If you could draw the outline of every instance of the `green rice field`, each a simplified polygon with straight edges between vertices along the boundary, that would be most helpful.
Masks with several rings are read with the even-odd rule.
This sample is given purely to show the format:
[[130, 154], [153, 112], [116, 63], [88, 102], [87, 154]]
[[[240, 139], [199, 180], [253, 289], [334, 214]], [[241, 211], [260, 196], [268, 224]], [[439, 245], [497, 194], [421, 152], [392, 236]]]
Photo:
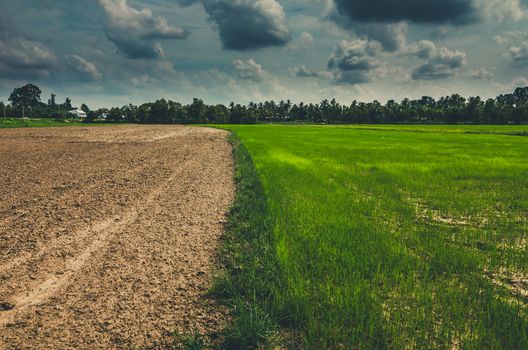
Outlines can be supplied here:
[[[337, 126], [233, 125], [224, 127], [233, 131], [249, 157], [238, 156], [237, 178], [242, 187], [251, 174], [244, 162], [253, 162], [265, 196], [265, 203], [259, 203], [248, 188], [236, 200], [246, 205], [246, 209], [236, 208], [230, 230], [241, 237], [232, 237], [231, 247], [239, 248], [230, 254], [231, 300], [235, 305], [245, 305], [250, 312], [235, 314], [233, 337], [243, 337], [244, 327], [260, 327], [268, 339], [279, 333], [293, 342], [295, 348], [322, 349], [528, 349], [528, 142], [526, 126]], [[252, 233], [269, 236], [269, 250], [253, 247], [265, 240]]]

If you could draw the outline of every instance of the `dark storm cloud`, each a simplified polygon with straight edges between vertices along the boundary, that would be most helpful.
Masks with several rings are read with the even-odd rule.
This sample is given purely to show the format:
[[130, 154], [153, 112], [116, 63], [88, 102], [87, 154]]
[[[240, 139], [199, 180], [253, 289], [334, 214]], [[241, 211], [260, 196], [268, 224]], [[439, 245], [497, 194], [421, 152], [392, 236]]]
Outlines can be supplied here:
[[365, 40], [356, 40], [351, 42], [343, 41], [336, 47], [332, 56], [328, 63], [328, 68], [333, 71], [335, 83], [356, 84], [364, 83], [372, 81], [377, 77], [383, 74], [383, 69], [382, 65], [375, 57], [380, 50], [379, 44], [373, 42], [369, 42]]
[[475, 5], [473, 0], [402, 0], [398, 1], [390, 0], [334, 0], [339, 13], [356, 22], [391, 22], [408, 21], [418, 23], [446, 23], [463, 24], [475, 21], [478, 17], [478, 10]]
[[4, 16], [0, 15], [0, 74], [6, 78], [38, 78], [48, 76], [51, 69], [56, 65], [57, 59], [54, 53], [48, 47], [41, 43], [24, 37], [13, 31], [14, 25], [7, 20]]
[[404, 23], [387, 24], [369, 23], [359, 23], [355, 25], [355, 31], [380, 42], [385, 50], [390, 51], [396, 51], [402, 48], [406, 44], [407, 25]]
[[398, 51], [405, 46], [409, 23], [434, 24], [455, 24], [459, 25], [472, 23], [481, 17], [481, 9], [476, 7], [476, 0], [403, 0], [399, 1], [389, 0], [333, 0], [335, 7], [329, 12], [328, 17], [343, 28], [352, 32], [359, 36], [380, 42], [385, 50], [391, 52]]
[[286, 24], [284, 11], [281, 5], [275, 0], [180, 0], [180, 3], [187, 5], [194, 2], [201, 2], [210, 19], [219, 33], [224, 48], [228, 50], [236, 50], [240, 51], [257, 49], [274, 46], [283, 46], [287, 44], [290, 39], [291, 34]]
[[108, 37], [126, 57], [133, 59], [155, 59], [163, 56], [163, 50], [160, 44], [154, 40], [184, 39], [188, 36], [188, 32], [182, 28], [170, 25], [164, 17], [154, 17], [151, 10], [147, 8], [139, 9], [134, 8], [129, 5], [126, 0], [99, 0], [100, 5], [102, 6], [107, 16], [107, 21], [105, 30]]
[[143, 40], [131, 35], [125, 31], [115, 30], [108, 30], [106, 33], [109, 40], [113, 42], [122, 54], [128, 58], [133, 59], [155, 59], [163, 57], [163, 50], [160, 44], [147, 40]]

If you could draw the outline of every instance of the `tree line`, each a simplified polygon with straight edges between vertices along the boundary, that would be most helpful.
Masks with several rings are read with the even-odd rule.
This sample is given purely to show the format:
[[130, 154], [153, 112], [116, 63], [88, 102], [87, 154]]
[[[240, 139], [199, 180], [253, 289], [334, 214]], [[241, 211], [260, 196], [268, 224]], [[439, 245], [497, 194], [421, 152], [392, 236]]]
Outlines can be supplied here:
[[[289, 100], [277, 102], [269, 101], [258, 103], [252, 102], [246, 105], [232, 103], [227, 106], [222, 104], [209, 105], [199, 98], [194, 98], [192, 103], [186, 104], [163, 99], [139, 105], [128, 104], [122, 107], [102, 108], [91, 110], [84, 103], [81, 108], [87, 115], [86, 121], [91, 122], [102, 117], [107, 121], [135, 123], [179, 123], [183, 124], [204, 123], [220, 123], [247, 124], [279, 122], [334, 123], [346, 124], [367, 123], [433, 124], [528, 124], [528, 87], [519, 87], [512, 93], [484, 100], [479, 97], [466, 98], [456, 94], [438, 99], [426, 96], [416, 100], [406, 98], [399, 102], [391, 100], [384, 104], [377, 101], [370, 102], [352, 101], [350, 105], [339, 104], [335, 99], [330, 101], [326, 99], [317, 104], [293, 103]], [[9, 98], [10, 105], [0, 104], [6, 114], [11, 117], [65, 117], [72, 108], [70, 99], [66, 98], [65, 102], [59, 104], [55, 100], [56, 96], [52, 94], [47, 104], [40, 101], [41, 90], [34, 85], [30, 84], [23, 87], [15, 89]]]
[[[41, 89], [32, 84], [28, 84], [22, 87], [14, 89], [9, 98], [10, 105], [6, 105], [3, 101], [0, 104], [0, 113], [3, 113], [3, 117], [18, 118], [24, 117], [39, 118], [65, 118], [70, 110], [72, 110], [71, 98], [66, 98], [64, 102], [56, 102], [56, 94], [51, 94], [50, 98], [47, 103], [41, 102]], [[83, 106], [88, 110], [87, 106]]]

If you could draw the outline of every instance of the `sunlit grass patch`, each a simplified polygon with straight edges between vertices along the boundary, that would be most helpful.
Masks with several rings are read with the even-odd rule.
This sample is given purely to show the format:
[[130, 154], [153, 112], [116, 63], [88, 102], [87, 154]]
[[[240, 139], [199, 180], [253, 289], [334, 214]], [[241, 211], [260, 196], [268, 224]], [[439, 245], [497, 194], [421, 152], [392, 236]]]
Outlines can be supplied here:
[[[528, 261], [526, 248], [528, 200], [528, 138], [514, 136], [525, 127], [359, 126], [227, 126], [235, 131], [251, 155], [259, 174], [267, 200], [267, 216], [282, 287], [273, 289], [273, 297], [258, 306], [281, 326], [290, 328], [300, 335], [300, 346], [313, 349], [330, 348], [393, 349], [521, 349], [528, 348], [527, 302], [524, 292]], [[274, 285], [273, 279], [266, 276], [269, 285]]]

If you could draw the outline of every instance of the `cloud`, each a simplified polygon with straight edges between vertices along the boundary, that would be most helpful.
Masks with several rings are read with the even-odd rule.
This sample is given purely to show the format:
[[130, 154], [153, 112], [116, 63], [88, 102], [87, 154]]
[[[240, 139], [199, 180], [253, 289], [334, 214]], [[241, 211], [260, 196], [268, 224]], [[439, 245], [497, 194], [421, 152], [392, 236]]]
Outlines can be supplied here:
[[385, 50], [390, 51], [396, 51], [402, 48], [406, 43], [406, 38], [408, 29], [408, 25], [403, 22], [393, 24], [361, 23], [355, 23], [354, 29], [357, 34], [363, 35], [370, 39], [380, 42]]
[[510, 21], [519, 21], [527, 17], [526, 4], [526, 0], [475, 0], [476, 6], [480, 10], [484, 17], [491, 19], [495, 19], [501, 22]]
[[233, 62], [233, 67], [238, 78], [256, 81], [263, 81], [267, 77], [268, 73], [264, 70], [260, 64], [256, 63], [254, 59], [249, 59], [245, 61], [239, 59], [234, 61]]
[[291, 35], [286, 23], [284, 10], [277, 0], [180, 0], [180, 2], [187, 5], [193, 2], [201, 2], [211, 21], [219, 33], [224, 49], [241, 51], [258, 49], [267, 47], [278, 46], [284, 46], [289, 42]]
[[528, 64], [528, 41], [524, 42], [523, 42], [518, 46], [512, 46], [507, 50], [506, 55], [513, 63], [523, 65]]
[[19, 35], [11, 30], [12, 26], [5, 22], [7, 21], [0, 16], [0, 72], [3, 77], [8, 78], [20, 78], [22, 77], [33, 78], [45, 77], [49, 75], [49, 71], [56, 65], [57, 59], [54, 53], [46, 46], [39, 42], [27, 39]]
[[427, 23], [440, 24], [444, 23], [465, 24], [475, 21], [478, 17], [478, 10], [473, 0], [402, 0], [398, 1], [390, 0], [334, 0], [337, 9], [340, 14], [355, 22], [370, 22], [393, 23], [403, 21], [407, 21], [417, 23]]
[[243, 60], [239, 59], [232, 62], [234, 71], [233, 77], [236, 78], [236, 85], [240, 86], [243, 92], [249, 95], [255, 96], [255, 99], [262, 100], [264, 96], [283, 96], [291, 94], [292, 91], [283, 86], [275, 76], [264, 69], [261, 64], [257, 63], [254, 59]]
[[421, 40], [423, 41], [414, 42], [407, 45], [398, 53], [402, 55], [415, 56], [421, 59], [428, 59], [432, 57], [437, 53], [437, 48], [433, 41], [427, 40]]
[[343, 15], [334, 10], [327, 16], [342, 28], [351, 32], [352, 32], [362, 39], [379, 41], [384, 49], [391, 52], [399, 50], [405, 46], [408, 29], [408, 24], [405, 22], [391, 23], [369, 22], [363, 22], [350, 20], [348, 16]]
[[495, 94], [503, 93], [503, 94], [507, 93], [511, 93], [514, 90], [519, 87], [524, 87], [528, 86], [528, 78], [520, 76], [521, 77], [517, 77], [512, 80], [508, 82], [502, 83], [495, 82], [491, 84], [494, 88], [495, 92]]
[[190, 85], [186, 86], [186, 90], [192, 90], [197, 87], [202, 90], [208, 92], [212, 91], [211, 98], [223, 103], [234, 101], [245, 103], [252, 101], [263, 101], [270, 98], [282, 98], [285, 96], [290, 96], [293, 92], [281, 84], [275, 76], [267, 71], [258, 63], [251, 59], [246, 60], [236, 60], [232, 62], [234, 72], [231, 73], [222, 71], [216, 68], [198, 72], [191, 77]]
[[83, 80], [88, 81], [95, 81], [103, 79], [103, 74], [99, 71], [95, 64], [92, 63], [77, 55], [73, 54], [74, 55], [67, 55], [66, 58], [68, 66], [73, 73], [78, 77]]
[[185, 39], [189, 34], [186, 30], [180, 27], [175, 27], [171, 25], [162, 17], [154, 17], [152, 11], [146, 7], [140, 10], [128, 5], [127, 0], [98, 0], [107, 15], [106, 30], [107, 36], [127, 58], [136, 59], [154, 59], [163, 57], [163, 50], [160, 44], [154, 40]]
[[327, 17], [343, 28], [353, 32], [360, 37], [379, 41], [387, 51], [396, 51], [401, 49], [405, 44], [408, 24], [424, 24], [434, 25], [442, 29], [439, 33], [445, 35], [446, 25], [468, 25], [485, 19], [503, 21], [518, 21], [528, 17], [526, 6], [528, 2], [524, 0], [404, 0], [397, 1], [391, 0], [327, 0], [328, 5], [327, 12]]
[[328, 68], [334, 72], [334, 83], [356, 84], [365, 83], [384, 76], [386, 70], [382, 64], [375, 57], [381, 50], [379, 43], [365, 40], [356, 40], [352, 41], [342, 41], [335, 49], [328, 63]]
[[319, 76], [319, 73], [311, 70], [304, 66], [300, 66], [298, 67], [294, 67], [289, 69], [291, 74], [296, 77], [315, 77]]
[[481, 68], [479, 69], [473, 70], [469, 72], [469, 76], [471, 79], [482, 80], [489, 80], [493, 79], [494, 75], [494, 73], [490, 71], [485, 68]]
[[304, 50], [312, 48], [314, 45], [314, 36], [310, 33], [305, 31], [300, 33], [295, 39], [296, 40], [291, 40], [288, 45], [287, 48], [291, 50], [297, 50], [302, 49]]
[[495, 37], [494, 35], [494, 40], [496, 44], [500, 45], [501, 44], [507, 43], [509, 40], [503, 36], [501, 35], [496, 35]]
[[299, 38], [299, 42], [305, 47], [310, 45], [313, 43], [314, 39], [313, 35], [308, 32], [302, 32]]
[[528, 39], [528, 32], [524, 31], [507, 31], [502, 33], [495, 36], [494, 39], [497, 44], [502, 44], [507, 43], [512, 41], [521, 42]]
[[438, 49], [435, 44], [430, 41], [425, 40], [416, 44], [414, 48], [416, 56], [426, 61], [414, 69], [412, 73], [412, 78], [415, 80], [433, 80], [449, 78], [455, 75], [458, 69], [467, 64], [466, 55], [464, 52], [456, 50], [450, 50], [444, 47]]

